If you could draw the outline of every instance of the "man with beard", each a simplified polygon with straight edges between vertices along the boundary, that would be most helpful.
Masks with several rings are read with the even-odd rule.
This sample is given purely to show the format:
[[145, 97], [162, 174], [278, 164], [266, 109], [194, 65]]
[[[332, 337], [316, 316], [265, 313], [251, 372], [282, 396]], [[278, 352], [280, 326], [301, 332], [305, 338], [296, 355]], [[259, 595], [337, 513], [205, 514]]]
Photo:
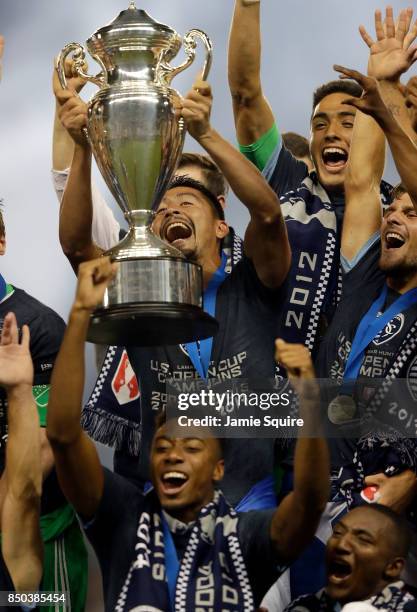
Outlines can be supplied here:
[[415, 601], [413, 595], [409, 592], [400, 578], [409, 549], [410, 534], [405, 520], [387, 507], [376, 504], [353, 509], [344, 516], [335, 526], [326, 548], [327, 587], [315, 594], [304, 596], [294, 601], [286, 608], [284, 612], [333, 612], [346, 604], [353, 602], [369, 603], [372, 609], [381, 609], [398, 612], [403, 610], [407, 602]]
[[[323, 584], [324, 575], [320, 560], [334, 515], [356, 505], [376, 501], [400, 512], [411, 512], [417, 491], [417, 457], [414, 436], [410, 407], [413, 403], [414, 337], [417, 314], [415, 293], [417, 285], [417, 241], [413, 238], [415, 211], [408, 191], [414, 194], [416, 187], [416, 147], [391, 112], [399, 113], [402, 123], [410, 125], [406, 106], [398, 85], [400, 75], [408, 69], [416, 49], [411, 46], [415, 35], [416, 25], [406, 36], [409, 13], [402, 12], [398, 27], [394, 26], [392, 12], [388, 14], [386, 34], [382, 28], [381, 13], [376, 11], [376, 42], [362, 29], [362, 36], [370, 47], [370, 70], [379, 80], [336, 66], [347, 77], [356, 78], [365, 90], [363, 97], [346, 99], [347, 107], [353, 106], [373, 117], [364, 140], [356, 122], [370, 120], [362, 112], [357, 115], [351, 147], [350, 160], [345, 183], [346, 207], [341, 242], [341, 259], [344, 272], [343, 296], [318, 353], [316, 367], [318, 378], [337, 380], [324, 393], [329, 422], [334, 426], [334, 439], [330, 439], [332, 476], [332, 500], [315, 541], [314, 563], [306, 556], [291, 568], [291, 573], [280, 581], [280, 594], [291, 588], [292, 599], [306, 592], [302, 577], [307, 574], [313, 583], [311, 591]], [[393, 192], [394, 201], [386, 211], [381, 225], [380, 181], [383, 169], [384, 154], [384, 131], [387, 136], [397, 167], [406, 186], [399, 186]], [[373, 422], [361, 428], [361, 419], [364, 409], [380, 421], [381, 436]], [[408, 433], [403, 424], [404, 408], [409, 413], [405, 422], [409, 427]], [[402, 385], [395, 382], [400, 377], [409, 381]], [[389, 106], [382, 101], [382, 88]]]
[[[189, 132], [203, 147], [217, 165], [241, 202], [247, 207], [251, 218], [245, 236], [244, 257], [229, 273], [226, 269], [227, 259], [222, 249], [222, 242], [229, 230], [218, 194], [212, 190], [201, 172], [200, 179], [183, 168], [184, 174], [175, 177], [156, 213], [153, 229], [156, 234], [182, 251], [186, 256], [202, 265], [205, 296], [213, 298], [215, 316], [219, 323], [219, 331], [213, 339], [177, 346], [163, 346], [148, 348], [131, 347], [128, 351], [130, 361], [138, 379], [141, 392], [141, 449], [139, 462], [123, 458], [116, 468], [144, 483], [148, 477], [148, 460], [156, 413], [166, 407], [166, 380], [215, 382], [236, 378], [264, 381], [275, 377], [274, 338], [278, 335], [280, 305], [285, 298], [284, 282], [290, 265], [290, 252], [286, 230], [278, 199], [256, 168], [219, 135], [210, 125], [211, 93], [209, 84], [198, 80], [183, 102], [182, 112]], [[253, 438], [249, 440], [229, 439], [225, 449], [226, 476], [222, 487], [228, 499], [234, 506], [245, 497], [248, 504], [255, 498], [258, 504], [276, 505], [272, 489], [272, 474], [274, 462], [274, 441]], [[62, 207], [67, 206], [75, 188], [87, 211], [91, 211], [91, 151], [81, 131], [86, 122], [85, 104], [70, 95], [62, 110], [61, 118], [76, 142], [73, 162]], [[82, 246], [71, 258], [75, 267], [80, 261], [98, 256], [101, 252], [91, 239], [91, 218], [82, 229]]]
[[[351, 70], [335, 66], [346, 77], [355, 78], [365, 90], [361, 100], [346, 100], [375, 119], [387, 136], [402, 183], [393, 190], [393, 203], [385, 210], [379, 232], [360, 235], [357, 231], [357, 221], [366, 206], [367, 215], [377, 229], [381, 211], [377, 188], [380, 170], [376, 163], [377, 155], [369, 157], [364, 182], [354, 180], [364, 162], [359, 143], [353, 142], [350, 172], [346, 182], [347, 206], [341, 246], [345, 273], [344, 296], [320, 350], [317, 361], [318, 376], [336, 379], [341, 385], [327, 407], [329, 419], [345, 436], [333, 441], [332, 469], [339, 475], [334, 485], [346, 482], [341, 489], [349, 505], [360, 503], [360, 499], [377, 500], [400, 512], [409, 510], [417, 492], [417, 466], [414, 418], [403, 420], [400, 408], [413, 414], [415, 410], [414, 382], [414, 338], [417, 319], [417, 183], [415, 169], [417, 165], [417, 148], [409, 114], [398, 84], [400, 76], [417, 57], [417, 48], [411, 46], [413, 36], [400, 38], [391, 21], [387, 22], [386, 37], [381, 35], [382, 24], [379, 11], [376, 16], [377, 42], [363, 30], [362, 34], [371, 51], [372, 72], [384, 80], [389, 91], [388, 104], [382, 98], [380, 81]], [[384, 425], [390, 425], [393, 430], [363, 436], [358, 442], [349, 433], [364, 409], [368, 415], [373, 415]], [[390, 44], [391, 51], [381, 58], [377, 49]], [[377, 149], [380, 136], [376, 127], [372, 139]], [[365, 486], [375, 487], [373, 491], [363, 492]], [[396, 385], [395, 380], [405, 378], [404, 384]], [[363, 253], [364, 239], [367, 249]]]
[[[53, 376], [47, 431], [53, 449], [61, 486], [84, 522], [86, 533], [94, 547], [102, 568], [106, 610], [175, 610], [181, 612], [209, 607], [216, 611], [245, 612], [254, 610], [267, 586], [274, 580], [278, 564], [294, 558], [308, 541], [318, 521], [328, 493], [328, 446], [321, 436], [317, 415], [318, 388], [313, 378], [311, 358], [304, 346], [292, 347], [281, 340], [277, 342], [277, 355], [301, 396], [300, 415], [305, 423], [295, 451], [295, 490], [278, 506], [266, 511], [235, 512], [216, 488], [228, 467], [222, 446], [209, 429], [204, 427], [179, 427], [176, 419], [157, 425], [150, 448], [151, 477], [154, 489], [145, 495], [130, 480], [103, 469], [94, 444], [81, 427], [80, 420], [84, 378], [84, 350], [90, 315], [103, 298], [106, 287], [116, 271], [117, 266], [104, 257], [80, 265], [77, 292]], [[316, 467], [315, 478], [311, 480], [308, 467], [312, 460]], [[197, 211], [191, 217], [199, 224]], [[170, 198], [175, 198], [176, 189], [170, 191]]]

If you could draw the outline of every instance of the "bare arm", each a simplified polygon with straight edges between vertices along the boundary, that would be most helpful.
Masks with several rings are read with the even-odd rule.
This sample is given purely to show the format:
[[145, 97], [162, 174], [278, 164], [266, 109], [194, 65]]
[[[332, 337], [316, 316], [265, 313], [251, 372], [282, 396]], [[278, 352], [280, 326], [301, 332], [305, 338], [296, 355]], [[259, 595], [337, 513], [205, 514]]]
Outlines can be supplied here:
[[[379, 230], [382, 219], [382, 213], [380, 195], [380, 187], [385, 161], [385, 135], [373, 117], [369, 116], [358, 110], [356, 115], [349, 156], [349, 161], [345, 184], [345, 198], [346, 204], [341, 241], [341, 252], [348, 260], [352, 260], [375, 232]], [[352, 98], [346, 101], [359, 108], [366, 98], [366, 92], [365, 97], [359, 100]], [[340, 66], [334, 67], [343, 74], [353, 77], [352, 71], [348, 71]]]
[[271, 288], [277, 288], [282, 284], [289, 270], [291, 254], [285, 222], [281, 210], [279, 200], [255, 166], [250, 162], [229, 143], [222, 138], [210, 125], [209, 120], [212, 100], [210, 87], [205, 81], [197, 81], [183, 103], [182, 113], [190, 133], [208, 153], [220, 168], [235, 194], [249, 211], [251, 219], [245, 235], [245, 252], [252, 260], [259, 278], [264, 285]]
[[[389, 143], [397, 169], [402, 181], [408, 192], [416, 208], [417, 206], [417, 144], [403, 128], [397, 120], [397, 102], [401, 102], [405, 107], [404, 102], [398, 99], [397, 93], [393, 93], [393, 97], [387, 97], [388, 88], [385, 89], [387, 102], [392, 104], [390, 109], [383, 99], [379, 83], [374, 79], [367, 77], [356, 71], [340, 67], [336, 67], [347, 76], [356, 80], [364, 89], [364, 96], [360, 99], [350, 99], [346, 101], [374, 119], [382, 129]], [[348, 173], [346, 184], [347, 203], [349, 200], [350, 181], [354, 182], [355, 178]], [[353, 235], [359, 228], [354, 226], [355, 217], [353, 217], [352, 224], [344, 225], [344, 233], [347, 226], [353, 229]], [[353, 159], [356, 150], [355, 139], [353, 137], [350, 155]], [[342, 252], [348, 257], [347, 251], [345, 251], [346, 245], [343, 244], [344, 238], [342, 234]], [[376, 159], [370, 157], [371, 163], [368, 162], [370, 168], [375, 165]], [[349, 210], [346, 206], [345, 220]], [[376, 193], [372, 196], [375, 202]]]
[[106, 257], [82, 264], [79, 269], [79, 276], [76, 299], [72, 308], [68, 324], [58, 356], [54, 366], [48, 412], [47, 435], [54, 454], [56, 468], [60, 485], [66, 497], [78, 513], [85, 518], [92, 518], [95, 514], [101, 499], [104, 483], [103, 471], [95, 445], [82, 428], [80, 422], [85, 373], [84, 350], [90, 314], [103, 297], [105, 289], [115, 269]]
[[91, 170], [92, 156], [90, 148], [83, 131], [87, 121], [87, 105], [80, 99], [76, 93], [69, 90], [60, 90], [56, 92], [56, 97], [59, 104], [59, 118], [74, 142], [74, 153], [69, 177], [60, 208], [59, 235], [62, 249], [76, 272], [79, 263], [98, 257], [103, 251], [93, 242], [92, 233], [93, 208], [91, 186]]
[[407, 71], [417, 58], [417, 48], [413, 43], [417, 35], [417, 22], [411, 25], [413, 10], [409, 9], [401, 11], [397, 24], [395, 24], [392, 8], [388, 7], [386, 11], [385, 25], [382, 24], [382, 16], [380, 11], [375, 11], [375, 27], [376, 39], [374, 41], [362, 25], [360, 29], [361, 36], [369, 48], [370, 52], [368, 67], [369, 78], [356, 71], [343, 70], [345, 75], [356, 79], [364, 89], [364, 95], [360, 100], [352, 101], [355, 106], [375, 119], [384, 131], [391, 149], [397, 169], [415, 205], [417, 204], [417, 183], [415, 170], [417, 157], [416, 138], [400, 84], [400, 76]]
[[56, 104], [53, 127], [52, 159], [52, 168], [57, 171], [62, 171], [66, 170], [70, 167], [74, 151], [74, 143], [73, 141], [59, 119], [58, 114], [59, 109], [58, 104]]
[[14, 315], [9, 315], [5, 318], [0, 349], [0, 383], [7, 388], [8, 402], [8, 440], [6, 450], [6, 463], [5, 478], [6, 488], [2, 512], [2, 554], [16, 590], [21, 591], [27, 590], [34, 591], [38, 589], [42, 574], [43, 550], [39, 526], [40, 502], [42, 483], [40, 432], [38, 413], [32, 393], [33, 369], [29, 349], [29, 330], [27, 326], [23, 327], [21, 344], [19, 344], [17, 324]]
[[[60, 171], [68, 169], [72, 161], [74, 150], [74, 142], [68, 131], [63, 126], [59, 117], [62, 104], [66, 101], [62, 100], [59, 95], [62, 89], [56, 70], [54, 66], [52, 81], [52, 86], [56, 101], [53, 129], [52, 154], [52, 165], [53, 169]], [[78, 94], [87, 82], [81, 77], [77, 76], [73, 77], [73, 62], [67, 58], [64, 67], [68, 90]], [[85, 64], [84, 69], [88, 69]]]
[[[53, 164], [52, 175], [56, 194], [61, 204], [68, 179], [69, 169], [73, 160], [75, 149], [74, 139], [78, 139], [79, 133], [71, 135], [72, 125], [68, 122], [69, 118], [64, 107], [71, 95], [77, 94], [85, 84], [85, 80], [81, 77], [72, 77], [73, 62], [66, 59], [65, 72], [69, 95], [63, 92], [55, 68], [53, 74], [53, 90], [56, 101], [52, 149], [52, 160]], [[85, 236], [85, 231], [90, 219], [90, 209], [82, 205], [84, 201], [73, 198], [71, 202], [76, 202], [75, 208], [71, 208], [71, 204], [66, 203], [62, 226], [62, 239], [63, 247], [69, 258], [73, 260], [74, 268], [77, 264], [77, 260], [84, 260], [98, 255], [96, 251], [89, 252], [85, 247], [88, 240]], [[104, 249], [110, 248], [118, 242], [120, 227], [107, 203], [97, 188], [92, 184], [91, 198], [92, 202], [92, 224], [91, 229], [92, 241]], [[79, 100], [80, 107], [83, 114], [85, 105]], [[74, 241], [74, 234], [79, 228], [80, 232]], [[68, 126], [68, 130], [63, 126], [62, 119]], [[75, 252], [76, 246], [80, 247], [80, 253]], [[87, 71], [87, 65], [83, 68]]]
[[97, 258], [103, 251], [93, 242], [92, 235], [93, 209], [91, 186], [91, 149], [87, 146], [76, 144], [70, 172], [67, 184], [61, 204], [59, 222], [59, 237], [63, 251], [76, 272], [80, 263]]
[[8, 426], [9, 430], [6, 454], [6, 478], [7, 488], [2, 510], [2, 551], [5, 562], [16, 590], [21, 591], [27, 590], [36, 591], [39, 587], [43, 571], [43, 549], [39, 526], [42, 477], [40, 454], [40, 438], [39, 421], [35, 402], [33, 398], [31, 386], [15, 389], [8, 393]]
[[[286, 343], [282, 340], [276, 340], [276, 358], [287, 368], [288, 375], [300, 398], [300, 417], [305, 422], [296, 443], [294, 467], [294, 489], [284, 499], [276, 510], [271, 525], [271, 538], [281, 560], [290, 561], [296, 558], [312, 539], [329, 496], [330, 488], [329, 474], [330, 470], [329, 454], [326, 440], [321, 437], [312, 437], [320, 434], [320, 420], [318, 416], [320, 408], [319, 392], [309, 351], [305, 346]], [[314, 476], [312, 479], [312, 465], [314, 465]]]
[[398, 87], [391, 83], [381, 84], [381, 91], [385, 106], [381, 111], [377, 118], [378, 121], [384, 131], [391, 150], [396, 167], [402, 182], [407, 190], [414, 205], [417, 210], [417, 135], [412, 128], [404, 98]]
[[242, 145], [248, 145], [255, 142], [274, 125], [274, 117], [269, 104], [263, 94], [260, 77], [261, 49], [260, 20], [260, 1], [235, 0], [235, 6], [229, 41], [228, 70], [229, 84], [232, 97], [234, 115], [238, 141]]

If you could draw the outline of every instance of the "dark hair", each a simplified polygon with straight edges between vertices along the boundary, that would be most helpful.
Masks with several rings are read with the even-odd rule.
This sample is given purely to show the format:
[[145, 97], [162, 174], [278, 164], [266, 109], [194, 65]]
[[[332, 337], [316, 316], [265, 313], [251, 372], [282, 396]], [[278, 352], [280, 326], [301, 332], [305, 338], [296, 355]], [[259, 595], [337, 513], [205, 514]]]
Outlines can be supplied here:
[[406, 558], [410, 549], [411, 541], [411, 532], [407, 521], [404, 517], [388, 507], [377, 503], [364, 505], [359, 508], [375, 512], [386, 517], [391, 522], [393, 529], [388, 531], [387, 537], [390, 537], [391, 548], [394, 555]]
[[305, 137], [298, 134], [294, 132], [287, 132], [282, 134], [282, 139], [285, 146], [296, 158], [310, 157], [309, 142]]
[[393, 202], [396, 199], [400, 199], [404, 194], [408, 193], [408, 192], [404, 184], [400, 182], [392, 188], [392, 189], [390, 194]]
[[318, 104], [327, 96], [336, 93], [341, 93], [346, 94], [347, 97], [355, 97], [359, 98], [362, 96], [363, 90], [359, 84], [352, 80], [334, 80], [320, 86], [313, 92], [313, 103], [312, 114]]
[[215, 163], [208, 156], [194, 153], [183, 153], [179, 162], [178, 168], [183, 168], [187, 166], [195, 166], [201, 169], [205, 180], [205, 185], [208, 190], [217, 197], [226, 196], [228, 192], [229, 188], [228, 184], [223, 174]]
[[223, 207], [222, 206], [214, 193], [209, 190], [203, 183], [192, 178], [187, 175], [180, 175], [175, 177], [171, 182], [168, 189], [172, 189], [178, 187], [190, 187], [197, 190], [201, 192], [210, 203], [216, 217], [222, 220], [225, 219]]

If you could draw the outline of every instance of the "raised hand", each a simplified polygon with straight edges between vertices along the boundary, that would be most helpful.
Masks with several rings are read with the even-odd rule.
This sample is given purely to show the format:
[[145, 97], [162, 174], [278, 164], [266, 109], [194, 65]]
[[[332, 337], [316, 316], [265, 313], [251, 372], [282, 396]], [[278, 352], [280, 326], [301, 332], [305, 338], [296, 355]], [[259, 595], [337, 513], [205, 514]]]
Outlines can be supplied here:
[[275, 359], [285, 367], [289, 378], [292, 379], [296, 378], [297, 379], [302, 378], [311, 379], [315, 378], [314, 368], [310, 352], [303, 344], [288, 343], [281, 339], [277, 339], [275, 343]]
[[[57, 111], [58, 119], [71, 137], [74, 142], [84, 147], [89, 147], [88, 142], [84, 130], [87, 124], [87, 104], [78, 96], [78, 92], [82, 89], [86, 82], [84, 78], [78, 76], [74, 76], [73, 69], [73, 61], [68, 59], [65, 62], [65, 74], [67, 81], [67, 89], [62, 89], [56, 68], [54, 68], [53, 75], [53, 90], [57, 104]], [[84, 68], [87, 69], [86, 63]]]
[[[80, 76], [74, 74], [74, 61], [67, 58], [65, 61], [64, 68], [67, 85], [67, 89], [68, 89], [74, 92], [79, 93], [87, 82], [87, 80]], [[53, 90], [55, 97], [63, 89], [59, 80], [58, 73], [56, 67], [54, 67], [53, 74]], [[86, 73], [89, 67], [85, 61], [83, 69]]]
[[400, 514], [406, 511], [411, 505], [417, 493], [417, 478], [412, 470], [406, 470], [394, 476], [389, 477], [381, 473], [367, 476], [364, 481], [366, 486], [376, 486], [378, 489], [378, 495], [376, 501], [380, 504], [387, 506], [391, 508]]
[[397, 24], [395, 24], [392, 7], [387, 7], [385, 23], [382, 22], [382, 15], [380, 10], [375, 11], [375, 25], [376, 41], [369, 35], [362, 24], [359, 29], [361, 36], [371, 51], [368, 64], [368, 75], [380, 80], [398, 81], [401, 75], [406, 72], [417, 58], [417, 46], [412, 45], [417, 35], [417, 20], [410, 29], [413, 12], [411, 8], [405, 9], [400, 12]]
[[21, 385], [27, 385], [31, 386], [33, 383], [33, 365], [29, 349], [30, 339], [29, 327], [25, 324], [22, 329], [22, 339], [19, 343], [19, 334], [15, 315], [12, 313], [8, 313], [3, 322], [0, 344], [0, 385], [8, 390]]
[[212, 96], [210, 84], [198, 77], [193, 85], [192, 89], [183, 100], [181, 113], [185, 121], [189, 134], [198, 141], [208, 135], [211, 129], [210, 122], [210, 118], [212, 103]]
[[286, 369], [288, 377], [294, 389], [301, 399], [307, 400], [311, 399], [318, 400], [319, 388], [315, 378], [315, 372], [310, 352], [303, 344], [288, 343], [281, 339], [275, 340], [275, 359]]
[[117, 271], [117, 264], [111, 263], [109, 257], [100, 257], [100, 258], [83, 263], [79, 266], [78, 273], [78, 281], [73, 310], [84, 311], [91, 312], [102, 302], [106, 288]]
[[87, 124], [87, 105], [74, 91], [62, 89], [56, 93], [56, 98], [59, 106], [57, 111], [59, 119], [75, 143], [85, 147], [89, 146], [84, 130]]
[[341, 74], [341, 78], [346, 78], [355, 80], [363, 89], [363, 93], [361, 98], [354, 97], [343, 100], [343, 104], [351, 105], [355, 107], [366, 114], [373, 116], [376, 119], [380, 119], [384, 113], [388, 111], [381, 95], [377, 80], [372, 77], [364, 75], [358, 71], [338, 65], [334, 65], [333, 68]]

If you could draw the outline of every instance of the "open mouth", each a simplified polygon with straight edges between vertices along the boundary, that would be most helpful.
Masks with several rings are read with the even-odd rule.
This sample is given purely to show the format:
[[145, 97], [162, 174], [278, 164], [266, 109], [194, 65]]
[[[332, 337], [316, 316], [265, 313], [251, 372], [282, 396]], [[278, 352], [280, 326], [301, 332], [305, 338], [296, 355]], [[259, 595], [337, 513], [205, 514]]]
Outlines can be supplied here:
[[348, 159], [348, 153], [340, 147], [325, 147], [322, 152], [322, 159], [327, 169], [335, 171], [339, 170], [345, 167], [347, 163]]
[[189, 225], [182, 221], [174, 221], [166, 225], [164, 229], [164, 239], [169, 243], [174, 245], [178, 242], [184, 240], [188, 238], [192, 235], [192, 229]]
[[188, 476], [182, 472], [174, 471], [170, 471], [162, 475], [161, 479], [162, 489], [165, 494], [176, 494], [180, 492], [188, 481]]
[[335, 560], [330, 563], [328, 571], [328, 581], [337, 584], [342, 583], [350, 577], [352, 573], [352, 568], [350, 564], [346, 561], [340, 560]]
[[385, 236], [385, 243], [388, 250], [395, 249], [397, 249], [401, 247], [405, 244], [405, 239], [399, 233], [395, 232], [387, 232]]

